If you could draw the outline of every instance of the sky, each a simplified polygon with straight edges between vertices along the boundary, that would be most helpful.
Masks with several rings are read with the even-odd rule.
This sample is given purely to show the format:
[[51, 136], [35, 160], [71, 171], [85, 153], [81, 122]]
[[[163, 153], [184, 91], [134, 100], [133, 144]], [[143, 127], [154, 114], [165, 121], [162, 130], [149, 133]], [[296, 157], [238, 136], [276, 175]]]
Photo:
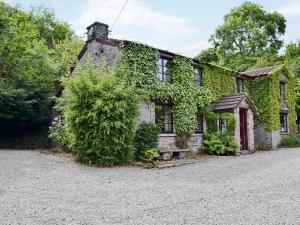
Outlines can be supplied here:
[[[120, 39], [132, 40], [148, 44], [155, 47], [192, 57], [210, 46], [208, 40], [218, 26], [222, 24], [224, 15], [229, 12], [233, 8], [242, 4], [245, 0], [149, 0], [129, 0], [112, 31], [109, 37]], [[13, 5], [19, 5], [22, 9], [27, 10], [31, 7], [45, 6], [52, 9], [58, 18], [69, 23], [77, 34], [85, 38], [86, 34], [86, 27], [96, 21], [106, 23], [110, 26], [113, 24], [126, 0], [49, 0], [45, 1], [39, 0], [5, 0], [3, 1]], [[266, 10], [271, 12], [276, 11], [284, 15], [287, 21], [287, 28], [285, 36], [283, 37], [286, 43], [300, 39], [300, 0], [251, 0], [262, 6]]]

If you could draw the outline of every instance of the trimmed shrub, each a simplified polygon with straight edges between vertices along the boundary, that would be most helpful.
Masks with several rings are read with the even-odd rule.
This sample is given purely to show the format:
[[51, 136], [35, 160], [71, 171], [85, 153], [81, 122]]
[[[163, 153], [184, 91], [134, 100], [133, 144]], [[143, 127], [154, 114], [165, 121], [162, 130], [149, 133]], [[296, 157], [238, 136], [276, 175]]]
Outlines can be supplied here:
[[151, 148], [151, 149], [146, 150], [143, 155], [144, 156], [140, 156], [140, 158], [143, 162], [143, 167], [146, 168], [150, 168], [157, 167], [158, 160], [160, 159], [160, 154], [159, 150], [155, 148]]
[[300, 138], [298, 136], [294, 135], [289, 135], [291, 136], [284, 137], [282, 138], [278, 147], [300, 147]]
[[152, 148], [157, 148], [158, 140], [158, 136], [160, 132], [160, 126], [156, 124], [152, 123], [143, 123], [139, 125], [139, 127], [136, 132], [134, 139], [135, 156], [137, 159], [142, 155], [144, 155], [146, 151]]
[[234, 141], [232, 136], [227, 135], [223, 135], [217, 132], [218, 133], [208, 133], [204, 134], [203, 139], [203, 146], [202, 151], [208, 154], [215, 155], [234, 155], [235, 151], [237, 150], [238, 146]]
[[90, 164], [97, 164], [103, 166], [110, 166], [121, 165], [130, 163], [132, 159], [133, 147], [132, 143], [136, 127], [136, 118], [138, 114], [138, 98], [133, 88], [127, 86], [117, 80], [114, 69], [107, 71], [99, 69], [94, 69], [90, 66], [89, 68], [79, 71], [75, 78], [69, 79], [66, 83], [66, 93], [65, 102], [63, 108], [65, 123], [65, 128], [69, 134], [72, 149], [76, 152], [77, 160], [83, 163]]

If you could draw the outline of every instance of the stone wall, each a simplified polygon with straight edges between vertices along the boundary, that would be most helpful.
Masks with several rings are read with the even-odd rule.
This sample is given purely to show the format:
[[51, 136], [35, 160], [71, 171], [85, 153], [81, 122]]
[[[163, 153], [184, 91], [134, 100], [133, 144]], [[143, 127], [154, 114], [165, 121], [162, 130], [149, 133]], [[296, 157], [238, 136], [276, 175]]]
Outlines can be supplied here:
[[268, 131], [263, 127], [255, 127], [254, 129], [254, 133], [255, 145], [258, 149], [265, 150], [273, 149], [277, 148], [279, 143], [280, 143], [281, 137], [280, 131], [271, 131], [273, 132]]
[[99, 43], [95, 40], [92, 40], [87, 43], [87, 48], [85, 52], [80, 59], [79, 63], [78, 63], [73, 72], [73, 74], [77, 74], [76, 73], [80, 67], [84, 66], [88, 58], [92, 59], [92, 63], [93, 62], [95, 67], [99, 67], [101, 63], [101, 60], [105, 60], [109, 66], [113, 65], [113, 64], [120, 54], [120, 52], [117, 46], [112, 46], [104, 44]]
[[[176, 145], [176, 134], [160, 134], [159, 136], [159, 140], [158, 147], [162, 152], [165, 151], [169, 151], [173, 152], [180, 151], [183, 149], [179, 149]], [[202, 134], [193, 134], [188, 143], [188, 150], [192, 150], [193, 152], [197, 152], [202, 146]]]

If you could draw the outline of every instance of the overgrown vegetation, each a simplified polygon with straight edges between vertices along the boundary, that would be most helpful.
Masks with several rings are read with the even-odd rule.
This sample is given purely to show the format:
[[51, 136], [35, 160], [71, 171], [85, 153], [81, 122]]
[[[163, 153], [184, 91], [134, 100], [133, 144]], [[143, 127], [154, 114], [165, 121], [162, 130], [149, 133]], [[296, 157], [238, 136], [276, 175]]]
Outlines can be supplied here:
[[[208, 154], [217, 155], [233, 155], [239, 146], [235, 142], [233, 138], [235, 133], [236, 122], [233, 114], [227, 113], [215, 113], [211, 112], [206, 115], [207, 125], [207, 130], [203, 137], [203, 147], [201, 151]], [[218, 126], [220, 119], [226, 123], [226, 129], [221, 134]]]
[[76, 62], [76, 57], [82, 43], [74, 34], [67, 23], [58, 21], [52, 12], [43, 8], [34, 9], [29, 12], [25, 12], [17, 8], [9, 6], [0, 1], [0, 104], [0, 136], [9, 138], [33, 131], [41, 130], [42, 132], [48, 126], [49, 120], [49, 107], [50, 99], [55, 93], [56, 86], [60, 78], [69, 73], [70, 66]]
[[142, 154], [139, 158], [143, 163], [142, 167], [143, 166], [145, 168], [152, 168], [156, 167], [160, 158], [160, 153], [158, 149], [154, 148], [149, 148], [151, 149], [146, 150], [143, 155]]
[[289, 136], [283, 137], [280, 142], [279, 147], [283, 148], [285, 147], [289, 148], [287, 147], [300, 147], [300, 138], [296, 135], [291, 135]]
[[64, 116], [65, 128], [69, 134], [70, 138], [70, 146], [76, 153], [77, 160], [83, 163], [90, 164], [97, 164], [103, 166], [111, 166], [127, 164], [131, 162], [133, 153], [133, 139], [136, 126], [136, 119], [138, 112], [138, 98], [133, 88], [126, 86], [117, 80], [115, 70], [104, 71], [99, 69], [94, 69], [89, 67], [77, 73], [75, 78], [68, 79], [65, 84], [67, 97], [63, 98], [65, 104], [62, 108]]
[[172, 83], [167, 83], [159, 81], [157, 77], [157, 61], [159, 58], [158, 50], [142, 44], [135, 43], [131, 43], [123, 49], [121, 61], [125, 66], [127, 70], [126, 74], [123, 78], [126, 83], [135, 85], [144, 97], [173, 105], [174, 123], [176, 127], [177, 139], [177, 143], [180, 148], [186, 148], [188, 140], [196, 128], [196, 111], [204, 112], [206, 111], [214, 99], [214, 97], [210, 90], [206, 87], [201, 86], [201, 87], [195, 85], [194, 80], [194, 69], [192, 60], [182, 56], [176, 56], [172, 61]]
[[[259, 117], [255, 118], [255, 126], [261, 126], [265, 127], [269, 131], [276, 130], [280, 130], [280, 119], [278, 115], [280, 114], [281, 106], [284, 105], [290, 109], [288, 116], [288, 120], [290, 131], [295, 134], [296, 128], [296, 118], [295, 103], [294, 78], [286, 68], [283, 66], [278, 69], [278, 70], [267, 76], [260, 77], [259, 79], [252, 80], [245, 83], [249, 92], [249, 94], [254, 103], [262, 112]], [[285, 75], [288, 82], [286, 83], [288, 84], [286, 88], [287, 91], [285, 99], [281, 99], [279, 90], [279, 84], [281, 80], [280, 75], [282, 73]]]
[[220, 134], [219, 132], [214, 132], [216, 133], [208, 133], [204, 134], [203, 139], [203, 145], [202, 152], [213, 155], [234, 155], [235, 151], [238, 149], [238, 145], [235, 142], [232, 136], [224, 134]]
[[159, 125], [152, 123], [144, 123], [140, 124], [135, 134], [134, 140], [135, 158], [139, 159], [140, 156], [144, 155], [146, 151], [150, 149], [157, 148], [158, 140], [158, 136], [161, 130]]

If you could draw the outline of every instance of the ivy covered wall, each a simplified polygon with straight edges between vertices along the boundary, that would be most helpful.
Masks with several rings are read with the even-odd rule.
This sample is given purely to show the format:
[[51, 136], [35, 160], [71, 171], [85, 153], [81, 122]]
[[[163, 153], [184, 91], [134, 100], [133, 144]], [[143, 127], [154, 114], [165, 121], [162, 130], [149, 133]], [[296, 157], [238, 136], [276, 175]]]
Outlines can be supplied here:
[[196, 86], [194, 82], [194, 69], [192, 59], [177, 55], [171, 59], [172, 69], [172, 83], [161, 82], [157, 76], [157, 62], [159, 58], [159, 54], [158, 50], [142, 44], [135, 43], [131, 43], [123, 46], [120, 61], [124, 68], [119, 69], [120, 78], [129, 85], [135, 86], [138, 93], [144, 98], [166, 103], [172, 104], [173, 108], [174, 122], [176, 132], [178, 139], [178, 146], [182, 148], [187, 148], [187, 141], [194, 132], [196, 128], [196, 115], [197, 111], [204, 112], [208, 111], [209, 108], [214, 99], [213, 95], [209, 88], [204, 86]]
[[208, 87], [213, 93], [215, 96], [217, 98], [234, 94], [237, 92], [236, 79], [237, 73], [228, 69], [217, 66], [207, 65], [202, 65], [203, 73], [203, 80], [204, 86]]
[[[280, 129], [280, 117], [281, 105], [284, 104], [289, 108], [289, 112], [288, 117], [289, 128], [291, 132], [295, 132], [296, 126], [295, 100], [294, 91], [293, 79], [292, 77], [285, 67], [283, 67], [266, 76], [262, 76], [253, 80], [245, 82], [249, 94], [251, 98], [256, 106], [261, 112], [260, 116], [255, 119], [255, 126], [261, 126], [265, 127], [269, 131], [274, 131]], [[285, 100], [281, 100], [280, 93], [280, 75], [282, 72], [287, 78], [286, 96], [287, 95]]]

